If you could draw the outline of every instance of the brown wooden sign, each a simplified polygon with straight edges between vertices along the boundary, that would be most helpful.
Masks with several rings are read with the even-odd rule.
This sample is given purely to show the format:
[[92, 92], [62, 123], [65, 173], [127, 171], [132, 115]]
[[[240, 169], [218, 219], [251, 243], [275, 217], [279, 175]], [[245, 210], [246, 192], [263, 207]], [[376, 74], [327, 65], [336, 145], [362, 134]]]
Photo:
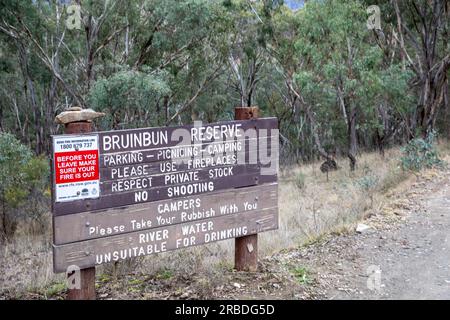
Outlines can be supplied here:
[[[72, 201], [56, 201], [53, 205], [54, 215], [61, 215], [110, 208], [210, 192], [276, 181], [278, 150], [272, 150], [272, 145], [278, 141], [276, 117], [256, 120], [237, 121], [201, 126], [196, 125], [164, 128], [151, 128], [102, 132], [98, 132], [99, 168], [99, 180], [97, 184], [86, 184], [72, 191], [83, 195], [83, 191], [89, 195], [81, 199], [77, 199], [75, 194], [71, 196]], [[85, 137], [94, 137], [95, 133], [77, 136], [77, 141]], [[68, 161], [69, 168], [59, 168], [59, 163], [54, 163], [57, 170], [72, 170]], [[261, 169], [273, 168], [271, 172], [267, 170], [262, 178]], [[269, 160], [269, 166], [261, 159], [262, 155]]]
[[248, 187], [181, 198], [174, 200], [164, 200], [130, 206], [58, 216], [54, 217], [54, 243], [57, 245], [99, 238], [141, 230], [161, 227], [188, 222], [213, 218], [236, 213], [262, 210], [277, 207], [278, 196], [277, 192], [278, 186], [276, 182], [259, 186]]
[[54, 264], [55, 272], [63, 272], [70, 265], [84, 268], [107, 262], [243, 236], [277, 228], [277, 207], [278, 132], [276, 117], [250, 120], [231, 121], [204, 125], [197, 123], [187, 126], [110, 131], [73, 135], [53, 136], [53, 192]]
[[65, 272], [68, 266], [75, 265], [81, 268], [85, 268], [104, 263], [111, 262], [184, 248], [248, 235], [275, 229], [278, 227], [278, 207], [263, 210], [240, 213], [216, 217], [217, 218], [174, 225], [103, 238], [68, 244], [54, 247], [54, 272]]

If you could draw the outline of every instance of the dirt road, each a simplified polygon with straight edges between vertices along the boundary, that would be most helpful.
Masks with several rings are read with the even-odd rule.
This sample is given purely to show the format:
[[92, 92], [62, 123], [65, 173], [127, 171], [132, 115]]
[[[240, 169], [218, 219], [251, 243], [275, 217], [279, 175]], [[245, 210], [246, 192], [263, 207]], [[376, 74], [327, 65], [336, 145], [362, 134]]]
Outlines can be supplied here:
[[[430, 170], [425, 173], [403, 193], [393, 193], [379, 213], [364, 221], [370, 228], [362, 233], [352, 232], [341, 235], [330, 234], [314, 244], [287, 250], [260, 260], [259, 272], [253, 273], [245, 273], [223, 270], [220, 275], [209, 277], [211, 283], [204, 285], [207, 278], [203, 275], [192, 275], [189, 279], [149, 280], [143, 276], [136, 275], [125, 277], [122, 281], [120, 294], [109, 285], [103, 285], [100, 291], [100, 298], [113, 299], [121, 298], [136, 299], [296, 299], [450, 299], [450, 170]], [[137, 282], [142, 284], [135, 290], [129, 284]]]
[[[258, 273], [236, 272], [228, 265], [209, 274], [199, 273], [176, 275], [166, 272], [156, 276], [137, 272], [129, 273], [114, 280], [101, 274], [97, 278], [99, 299], [450, 299], [450, 170], [428, 170], [415, 182], [408, 181], [402, 192], [393, 192], [371, 217], [362, 222], [371, 228], [359, 233], [352, 227], [341, 235], [329, 234], [315, 243], [296, 248], [286, 249], [274, 255], [260, 259]], [[63, 287], [57, 291], [50, 288], [42, 293], [29, 292], [18, 296], [5, 291], [0, 298], [55, 299], [65, 299]]]
[[315, 280], [314, 290], [318, 298], [329, 299], [450, 299], [450, 172], [438, 172], [427, 180], [416, 183], [407, 193], [399, 197], [388, 210], [400, 218], [389, 221], [388, 217], [375, 217], [365, 222], [373, 227], [361, 233], [329, 238], [319, 245], [312, 246], [298, 255], [296, 263], [307, 267], [314, 274]]

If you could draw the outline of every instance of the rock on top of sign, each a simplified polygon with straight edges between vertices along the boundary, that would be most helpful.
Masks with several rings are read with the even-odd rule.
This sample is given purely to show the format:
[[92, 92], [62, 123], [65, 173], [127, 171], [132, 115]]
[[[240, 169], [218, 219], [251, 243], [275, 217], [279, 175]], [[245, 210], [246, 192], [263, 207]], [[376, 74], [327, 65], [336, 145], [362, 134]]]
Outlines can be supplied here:
[[90, 122], [95, 119], [99, 117], [104, 116], [105, 114], [101, 112], [97, 112], [91, 109], [83, 109], [79, 107], [72, 107], [61, 113], [55, 117], [55, 122], [59, 124], [65, 124], [73, 122], [83, 121], [87, 121]]

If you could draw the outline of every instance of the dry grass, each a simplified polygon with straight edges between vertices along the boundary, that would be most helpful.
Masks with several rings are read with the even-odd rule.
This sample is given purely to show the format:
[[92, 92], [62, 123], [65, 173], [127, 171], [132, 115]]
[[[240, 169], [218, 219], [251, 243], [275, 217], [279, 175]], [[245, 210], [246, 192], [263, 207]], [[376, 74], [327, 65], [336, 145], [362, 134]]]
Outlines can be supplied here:
[[52, 258], [51, 241], [48, 236], [21, 235], [16, 237], [13, 241], [0, 247], [0, 260], [2, 261], [0, 272], [0, 293], [5, 291], [10, 296], [15, 296], [20, 297], [21, 292], [25, 291], [34, 292], [40, 292], [47, 286], [64, 280], [63, 276], [53, 274], [52, 265]]
[[[366, 216], [377, 212], [383, 204], [386, 191], [390, 190], [406, 180], [409, 176], [398, 167], [399, 148], [387, 150], [384, 159], [377, 153], [366, 153], [359, 156], [357, 169], [353, 172], [349, 172], [347, 159], [338, 159], [339, 170], [329, 173], [329, 182], [324, 174], [319, 169], [320, 163], [315, 163], [292, 168], [287, 168], [281, 172], [279, 191], [280, 196], [280, 231], [261, 236], [263, 253], [271, 253], [280, 249], [299, 245], [312, 241], [327, 232], [338, 230], [342, 231], [350, 224]], [[299, 179], [304, 181], [299, 188]]]
[[[400, 148], [387, 149], [384, 159], [377, 153], [367, 153], [359, 156], [357, 171], [349, 172], [347, 159], [338, 159], [339, 170], [329, 174], [329, 182], [319, 169], [320, 163], [309, 164], [282, 169], [280, 173], [279, 188], [279, 230], [262, 233], [259, 238], [259, 255], [262, 257], [287, 248], [297, 247], [315, 240], [326, 233], [333, 232], [341, 233], [351, 229], [355, 222], [367, 216], [380, 212], [392, 192], [401, 192], [414, 182], [415, 176], [404, 173], [399, 167]], [[50, 296], [64, 289], [64, 275], [53, 275], [52, 264], [50, 235], [30, 236], [23, 232], [13, 242], [0, 247], [0, 292], [7, 292], [8, 297], [14, 296], [19, 297], [25, 290]], [[171, 277], [177, 274], [192, 275], [201, 273], [208, 279], [212, 279], [207, 287], [212, 287], [219, 282], [224, 270], [232, 270], [234, 240], [228, 240], [203, 246], [190, 248], [127, 261], [115, 265], [105, 265], [98, 268], [98, 279], [110, 279], [122, 274], [131, 273], [141, 273], [156, 277]], [[450, 144], [442, 141], [439, 145], [440, 152], [450, 154]]]

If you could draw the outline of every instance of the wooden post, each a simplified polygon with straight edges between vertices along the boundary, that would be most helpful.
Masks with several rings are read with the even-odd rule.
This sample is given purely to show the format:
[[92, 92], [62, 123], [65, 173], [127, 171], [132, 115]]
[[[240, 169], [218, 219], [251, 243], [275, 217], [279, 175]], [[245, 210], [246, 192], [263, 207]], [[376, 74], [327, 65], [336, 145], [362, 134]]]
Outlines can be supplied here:
[[95, 283], [95, 267], [89, 267], [91, 268], [81, 269], [80, 272], [80, 289], [68, 289], [67, 298], [69, 300], [96, 300]]
[[[104, 113], [97, 112], [91, 109], [85, 109], [76, 106], [68, 109], [56, 116], [55, 121], [56, 123], [65, 125], [65, 134], [73, 134], [88, 133], [93, 131], [92, 121], [97, 118], [104, 116]], [[95, 267], [80, 269], [80, 278], [79, 289], [68, 289], [67, 300], [96, 300], [95, 283]]]
[[[80, 269], [80, 289], [68, 289], [67, 300], [96, 300], [95, 283], [95, 267], [90, 267], [92, 268]], [[92, 132], [92, 121], [77, 121], [75, 122], [70, 122], [65, 124], [65, 134], [71, 134]]]
[[[258, 249], [257, 251], [258, 234], [246, 236], [235, 238], [235, 269], [238, 271], [257, 271], [257, 267], [258, 261], [257, 257]], [[247, 120], [259, 117], [259, 107], [235, 107], [235, 120]]]

